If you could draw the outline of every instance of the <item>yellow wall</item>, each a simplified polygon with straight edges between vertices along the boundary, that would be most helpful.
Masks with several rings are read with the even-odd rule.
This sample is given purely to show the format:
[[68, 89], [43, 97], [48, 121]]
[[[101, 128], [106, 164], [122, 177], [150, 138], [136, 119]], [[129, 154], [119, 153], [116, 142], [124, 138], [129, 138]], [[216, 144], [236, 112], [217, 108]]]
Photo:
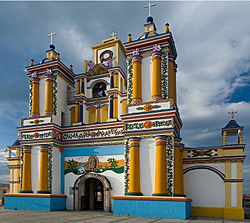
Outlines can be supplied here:
[[122, 103], [122, 114], [126, 114], [127, 110], [126, 112], [127, 100], [123, 100]]
[[89, 124], [95, 123], [96, 121], [96, 108], [92, 108], [94, 107], [90, 108], [89, 109]]
[[101, 109], [102, 116], [101, 117], [101, 122], [106, 122], [108, 118], [108, 106], [102, 106]]

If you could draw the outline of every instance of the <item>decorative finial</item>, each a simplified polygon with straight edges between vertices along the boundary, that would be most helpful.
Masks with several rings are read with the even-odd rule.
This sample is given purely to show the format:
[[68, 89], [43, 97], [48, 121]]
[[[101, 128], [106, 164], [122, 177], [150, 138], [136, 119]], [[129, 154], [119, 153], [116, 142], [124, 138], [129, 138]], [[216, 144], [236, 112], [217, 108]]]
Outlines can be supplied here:
[[235, 114], [237, 114], [237, 112], [233, 110], [232, 111], [227, 113], [230, 115], [231, 115], [231, 119], [234, 119]]
[[130, 34], [128, 34], [127, 42], [131, 42], [132, 40], [132, 35]]
[[34, 59], [31, 59], [29, 65], [30, 66], [34, 66]]
[[48, 34], [48, 38], [49, 36], [51, 41], [50, 44], [50, 48], [56, 49], [55, 48], [55, 46], [53, 44], [53, 36], [57, 35], [56, 34], [55, 32], [50, 32], [52, 33]]
[[157, 4], [151, 4], [151, 2], [149, 2], [148, 5], [144, 6], [144, 8], [148, 8], [149, 12], [149, 18], [151, 15], [151, 8], [155, 6], [157, 6]]
[[70, 65], [70, 69], [73, 73], [74, 70], [73, 65]]
[[165, 34], [166, 33], [170, 32], [169, 28], [169, 24], [167, 23], [166, 22], [164, 29]]
[[113, 30], [112, 33], [109, 35], [113, 38], [115, 38], [117, 34], [117, 32], [116, 34]]

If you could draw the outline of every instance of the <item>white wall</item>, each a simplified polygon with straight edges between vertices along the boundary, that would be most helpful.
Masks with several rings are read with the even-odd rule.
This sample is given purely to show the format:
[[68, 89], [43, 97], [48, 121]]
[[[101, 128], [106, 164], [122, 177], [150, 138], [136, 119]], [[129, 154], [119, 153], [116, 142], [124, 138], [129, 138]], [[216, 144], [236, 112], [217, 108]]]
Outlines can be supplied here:
[[151, 76], [152, 70], [152, 66], [151, 57], [146, 57], [142, 59], [142, 101], [145, 102], [152, 101], [151, 92], [152, 87], [151, 89], [152, 82], [152, 74]]
[[59, 152], [59, 148], [55, 147], [53, 147], [53, 158], [52, 175], [52, 193], [55, 194], [61, 194], [61, 153]]
[[45, 79], [40, 79], [39, 84], [39, 101], [40, 115], [43, 116], [45, 112]]
[[225, 188], [223, 179], [221, 179], [219, 175], [216, 173], [210, 170], [204, 169], [196, 169], [188, 172], [184, 174], [184, 188], [186, 196], [192, 199], [192, 206], [215, 207], [224, 207], [225, 203]]
[[31, 178], [32, 182], [32, 191], [35, 193], [37, 193], [38, 187], [38, 182], [39, 172], [40, 164], [39, 159], [40, 161], [40, 147], [38, 146], [33, 146], [31, 152], [31, 172], [32, 180]]
[[151, 196], [154, 192], [155, 164], [155, 139], [142, 139], [140, 142], [140, 174], [141, 188], [141, 192], [145, 195]]
[[61, 125], [61, 112], [64, 112], [65, 114], [65, 125], [70, 125], [71, 123], [70, 124], [71, 119], [69, 109], [68, 111], [67, 100], [67, 86], [71, 86], [62, 78], [63, 77], [57, 76], [57, 114], [54, 116], [53, 117], [54, 123]]

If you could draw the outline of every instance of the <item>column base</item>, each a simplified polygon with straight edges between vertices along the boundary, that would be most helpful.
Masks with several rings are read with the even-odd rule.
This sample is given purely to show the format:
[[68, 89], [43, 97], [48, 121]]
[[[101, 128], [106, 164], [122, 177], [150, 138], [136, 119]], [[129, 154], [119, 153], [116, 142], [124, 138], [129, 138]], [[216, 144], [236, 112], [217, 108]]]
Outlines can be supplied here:
[[163, 196], [172, 197], [172, 195], [165, 193], [155, 193], [151, 195], [154, 196]]
[[38, 194], [51, 194], [51, 192], [49, 191], [37, 191]]
[[178, 219], [185, 220], [191, 218], [191, 199], [186, 198], [164, 197], [140, 196], [113, 196], [112, 199], [113, 215], [118, 216], [130, 216], [150, 218]]
[[125, 195], [134, 196], [140, 196], [144, 195], [140, 192], [128, 192], [126, 193], [125, 194]]
[[33, 193], [33, 191], [31, 190], [22, 190], [18, 193]]

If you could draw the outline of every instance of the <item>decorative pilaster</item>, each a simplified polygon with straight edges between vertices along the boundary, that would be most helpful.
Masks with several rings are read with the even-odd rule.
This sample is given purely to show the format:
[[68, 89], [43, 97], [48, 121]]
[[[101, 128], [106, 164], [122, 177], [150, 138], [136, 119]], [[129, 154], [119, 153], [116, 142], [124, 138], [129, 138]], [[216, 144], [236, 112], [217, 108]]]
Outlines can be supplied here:
[[138, 196], [142, 195], [141, 191], [140, 190], [140, 138], [138, 137], [131, 137], [133, 138], [129, 138], [129, 157], [130, 155], [129, 161], [130, 159], [129, 166], [130, 164], [129, 171], [129, 189], [126, 195], [131, 195]]
[[113, 100], [114, 109], [113, 110], [113, 118], [117, 119], [118, 117], [118, 99], [117, 95], [114, 95]]
[[53, 75], [51, 70], [47, 70], [46, 74], [45, 77], [46, 75], [45, 92], [45, 115], [52, 115], [53, 113]]
[[167, 136], [163, 135], [158, 135], [160, 136], [156, 136], [156, 151], [155, 170], [155, 179], [154, 196], [166, 196], [167, 194], [167, 181], [166, 162], [166, 142]]
[[76, 94], [80, 94], [80, 79], [77, 79], [76, 84]]
[[32, 87], [32, 93], [31, 114], [32, 117], [38, 117], [40, 114], [40, 109], [39, 102], [40, 104], [39, 93], [39, 83], [40, 79], [38, 77], [36, 72], [35, 72], [31, 75]]
[[169, 98], [173, 98], [176, 102], [176, 73], [177, 65], [176, 65], [174, 60], [173, 58], [169, 58], [168, 63], [168, 94]]
[[222, 144], [225, 145], [227, 144], [227, 133], [228, 132], [224, 131], [222, 133]]
[[132, 100], [132, 104], [137, 104], [141, 102], [142, 100], [142, 64], [142, 59], [143, 57], [139, 55], [139, 50], [137, 49], [133, 54], [132, 62], [133, 68], [133, 83]]
[[20, 193], [33, 193], [32, 189], [31, 168], [31, 152], [32, 146], [26, 145], [24, 145], [23, 148], [23, 158], [22, 175], [22, 185]]
[[155, 45], [153, 50], [152, 59], [152, 96], [152, 101], [158, 101], [162, 99], [162, 88], [161, 83], [162, 85], [161, 76], [161, 59], [162, 61], [161, 55], [161, 51], [159, 46], [157, 45]]
[[80, 106], [78, 101], [77, 104], [75, 106], [75, 123], [78, 123], [80, 118]]
[[49, 194], [48, 181], [48, 153], [49, 145], [45, 144], [41, 144], [43, 145], [40, 145], [40, 161], [39, 172], [38, 185], [38, 189], [37, 193]]
[[183, 173], [183, 154], [182, 150], [183, 146], [182, 144], [177, 144], [179, 145], [175, 145], [174, 150], [174, 196], [185, 196], [184, 193]]
[[240, 129], [238, 133], [238, 144], [243, 144], [243, 129]]

